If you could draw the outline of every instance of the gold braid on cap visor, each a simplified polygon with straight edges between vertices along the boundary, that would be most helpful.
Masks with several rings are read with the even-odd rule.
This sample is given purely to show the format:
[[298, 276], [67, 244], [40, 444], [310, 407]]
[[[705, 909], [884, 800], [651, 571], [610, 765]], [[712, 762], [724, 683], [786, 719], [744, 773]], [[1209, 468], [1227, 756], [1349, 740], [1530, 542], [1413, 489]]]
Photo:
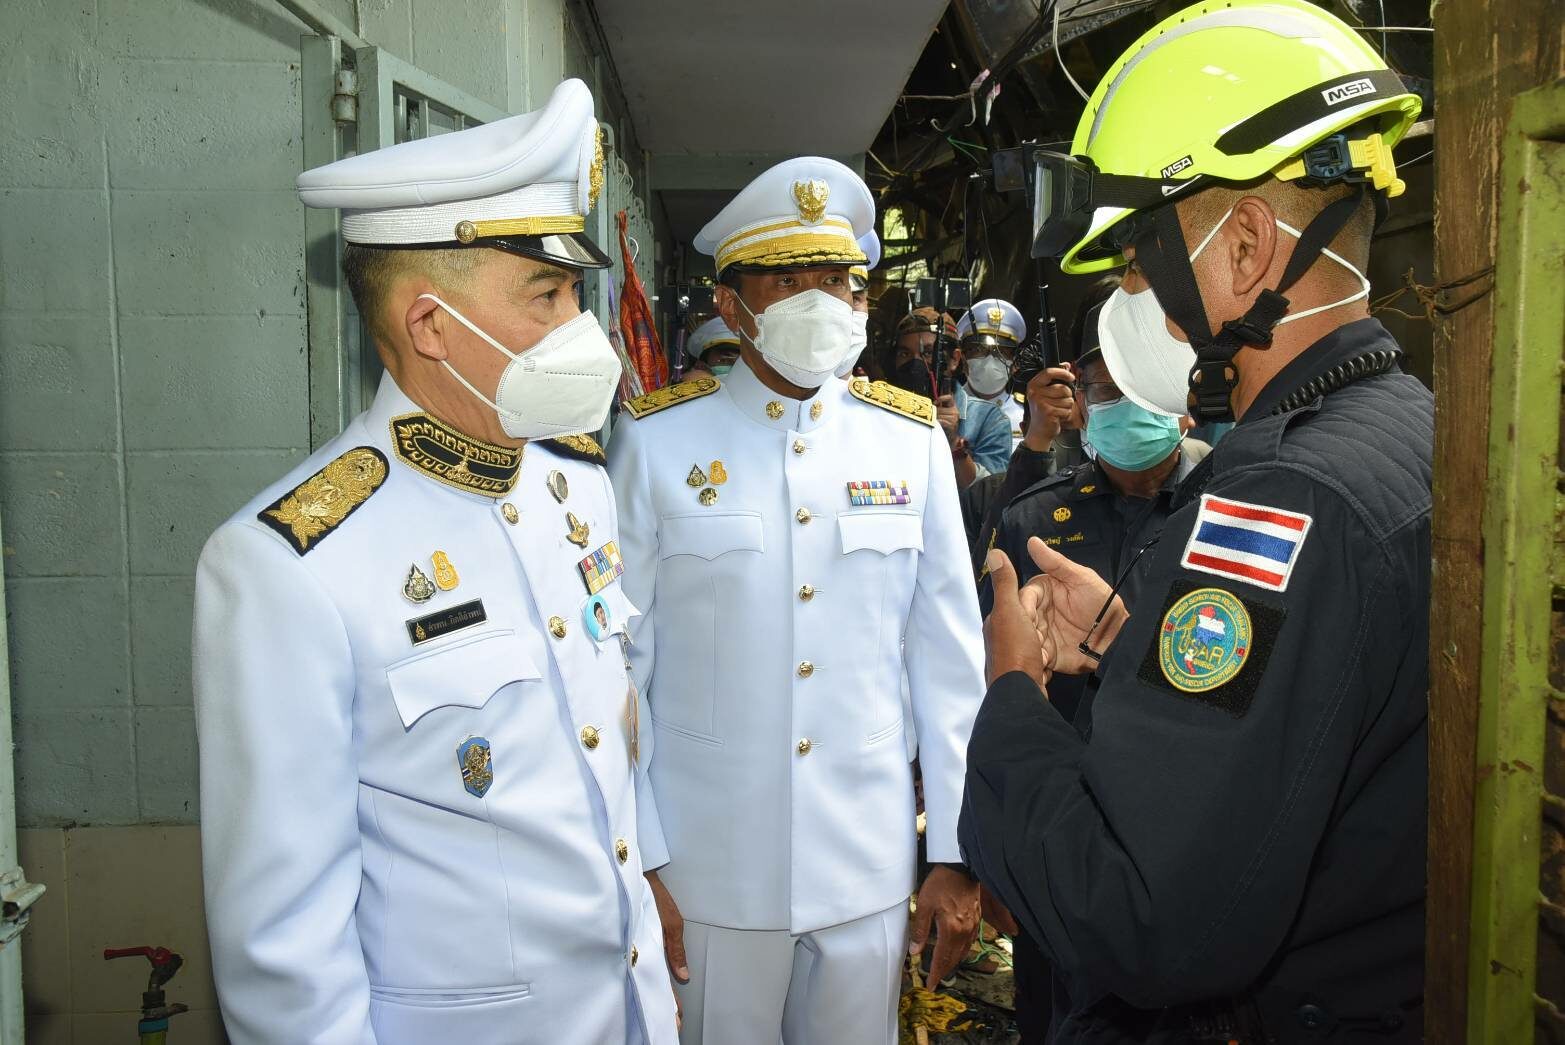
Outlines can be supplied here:
[[[867, 262], [867, 257], [858, 246], [848, 222], [828, 219], [820, 226], [810, 227], [793, 220], [742, 230], [729, 238], [717, 249], [716, 266], [719, 271], [733, 264], [776, 267], [790, 265], [841, 263], [845, 265]], [[773, 232], [788, 232], [782, 235], [765, 235]]]
[[454, 229], [454, 236], [459, 242], [470, 243], [481, 237], [558, 235], [585, 232], [585, 218], [580, 215], [558, 215], [458, 222]]

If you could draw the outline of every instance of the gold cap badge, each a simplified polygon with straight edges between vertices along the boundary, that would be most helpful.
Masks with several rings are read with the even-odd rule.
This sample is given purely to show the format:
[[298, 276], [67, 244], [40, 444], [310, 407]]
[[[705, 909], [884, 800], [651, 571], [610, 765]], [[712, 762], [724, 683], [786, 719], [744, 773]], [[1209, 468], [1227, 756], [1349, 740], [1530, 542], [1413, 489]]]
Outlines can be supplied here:
[[596, 129], [594, 153], [589, 170], [588, 211], [594, 208], [600, 196], [605, 181], [605, 155], [603, 145], [603, 131], [600, 124]]
[[801, 223], [807, 226], [817, 225], [824, 220], [829, 196], [829, 186], [823, 179], [810, 179], [794, 182], [792, 188], [793, 196]]

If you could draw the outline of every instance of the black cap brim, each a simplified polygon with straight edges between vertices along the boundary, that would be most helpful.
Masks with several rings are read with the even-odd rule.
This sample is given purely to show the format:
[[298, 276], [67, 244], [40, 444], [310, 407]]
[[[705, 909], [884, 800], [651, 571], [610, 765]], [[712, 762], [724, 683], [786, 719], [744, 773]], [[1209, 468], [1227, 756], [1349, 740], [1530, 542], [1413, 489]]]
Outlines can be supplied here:
[[532, 259], [579, 269], [604, 269], [612, 266], [613, 260], [582, 232], [537, 236], [508, 236], [488, 237], [474, 241], [470, 246], [487, 246]]
[[999, 349], [1008, 349], [1014, 351], [1018, 348], [1018, 342], [1011, 338], [988, 334], [970, 334], [960, 339], [959, 346], [964, 349], [970, 347], [979, 347]]

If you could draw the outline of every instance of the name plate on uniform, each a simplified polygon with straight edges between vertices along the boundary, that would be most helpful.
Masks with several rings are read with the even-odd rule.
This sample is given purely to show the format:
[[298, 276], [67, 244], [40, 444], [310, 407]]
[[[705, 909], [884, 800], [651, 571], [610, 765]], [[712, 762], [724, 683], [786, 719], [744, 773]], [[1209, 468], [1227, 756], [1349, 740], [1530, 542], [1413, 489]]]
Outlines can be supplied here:
[[907, 480], [859, 480], [846, 483], [851, 507], [878, 505], [898, 505], [912, 503]]
[[410, 638], [415, 645], [483, 623], [487, 620], [487, 615], [481, 600], [476, 599], [469, 602], [404, 622]]
[[624, 573], [624, 564], [616, 542], [610, 541], [579, 562], [579, 567], [590, 595], [595, 595], [619, 578]]

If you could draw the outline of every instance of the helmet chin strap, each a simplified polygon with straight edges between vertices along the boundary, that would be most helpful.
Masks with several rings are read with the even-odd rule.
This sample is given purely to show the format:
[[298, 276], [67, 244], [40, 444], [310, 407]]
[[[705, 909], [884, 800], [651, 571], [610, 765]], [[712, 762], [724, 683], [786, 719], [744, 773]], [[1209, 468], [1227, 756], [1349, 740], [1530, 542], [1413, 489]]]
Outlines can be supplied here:
[[1232, 395], [1239, 377], [1233, 358], [1242, 347], [1270, 348], [1273, 329], [1287, 312], [1290, 303], [1283, 293], [1302, 277], [1355, 212], [1365, 191], [1361, 183], [1351, 193], [1328, 204], [1305, 227], [1276, 288], [1263, 290], [1242, 317], [1225, 321], [1215, 335], [1211, 329], [1174, 205], [1167, 205], [1154, 212], [1151, 231], [1136, 243], [1136, 261], [1167, 316], [1185, 332], [1197, 355], [1189, 377], [1192, 416], [1200, 423], [1234, 421]]

